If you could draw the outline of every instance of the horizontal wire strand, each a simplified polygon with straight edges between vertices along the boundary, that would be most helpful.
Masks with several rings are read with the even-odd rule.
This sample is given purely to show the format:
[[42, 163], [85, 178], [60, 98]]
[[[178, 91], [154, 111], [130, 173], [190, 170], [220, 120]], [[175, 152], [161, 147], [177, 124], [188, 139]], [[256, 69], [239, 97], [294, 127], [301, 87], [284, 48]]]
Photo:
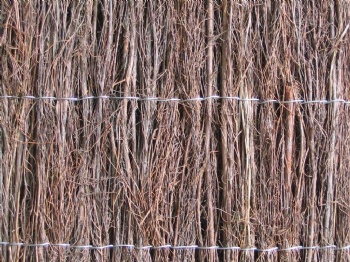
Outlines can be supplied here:
[[243, 98], [235, 96], [221, 96], [215, 95], [204, 97], [195, 97], [186, 99], [174, 98], [149, 97], [145, 97], [125, 96], [126, 97], [104, 95], [96, 96], [74, 97], [65, 97], [43, 96], [39, 97], [30, 95], [20, 96], [2, 95], [4, 96], [0, 96], [0, 99], [18, 99], [41, 100], [48, 100], [61, 101], [61, 100], [77, 102], [80, 101], [98, 99], [121, 100], [128, 99], [126, 100], [144, 101], [167, 102], [180, 102], [203, 101], [211, 99], [224, 100], [248, 101], [255, 102], [262, 104], [272, 103], [283, 104], [295, 103], [306, 104], [324, 104], [337, 103], [350, 104], [350, 100], [340, 99], [327, 100], [325, 99], [313, 100], [309, 100], [297, 99], [285, 101], [273, 99], [265, 99], [265, 100], [257, 98]]
[[55, 244], [49, 242], [34, 244], [28, 244], [20, 242], [0, 242], [0, 246], [7, 246], [30, 247], [62, 247], [72, 249], [102, 249], [125, 248], [139, 250], [164, 249], [184, 250], [188, 249], [203, 250], [226, 250], [239, 251], [250, 252], [248, 251], [268, 253], [273, 252], [292, 251], [307, 250], [311, 249], [316, 250], [323, 250], [327, 249], [340, 250], [350, 250], [350, 245], [339, 247], [335, 245], [321, 246], [312, 246], [308, 247], [300, 246], [294, 246], [286, 248], [273, 247], [265, 249], [259, 249], [255, 247], [249, 247], [245, 248], [234, 246], [230, 247], [210, 246], [187, 245], [175, 246], [171, 245], [153, 246], [149, 245], [145, 246], [137, 246], [130, 244], [102, 245], [104, 246], [82, 245], [74, 245], [66, 243]]

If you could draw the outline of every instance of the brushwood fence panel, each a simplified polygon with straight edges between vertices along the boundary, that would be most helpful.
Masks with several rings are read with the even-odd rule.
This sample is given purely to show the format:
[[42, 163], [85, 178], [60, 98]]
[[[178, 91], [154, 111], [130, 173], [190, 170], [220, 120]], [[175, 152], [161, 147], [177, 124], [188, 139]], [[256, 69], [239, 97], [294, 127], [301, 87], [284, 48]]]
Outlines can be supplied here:
[[349, 36], [350, 6], [349, 1], [234, 1], [220, 0], [192, 1], [118, 1], [112, 0], [76, 1], [2, 0], [0, 7], [0, 261], [348, 261], [350, 245], [350, 188], [349, 88], [350, 40]]

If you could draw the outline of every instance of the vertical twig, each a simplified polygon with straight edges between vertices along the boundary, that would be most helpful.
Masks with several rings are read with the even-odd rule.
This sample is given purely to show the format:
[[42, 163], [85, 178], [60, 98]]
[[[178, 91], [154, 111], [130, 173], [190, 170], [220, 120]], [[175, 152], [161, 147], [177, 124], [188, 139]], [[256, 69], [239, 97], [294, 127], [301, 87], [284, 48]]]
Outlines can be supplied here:
[[[210, 98], [207, 102], [207, 109], [205, 119], [205, 164], [206, 168], [205, 173], [206, 188], [207, 206], [207, 236], [207, 243], [210, 247], [215, 245], [214, 211], [213, 213], [213, 198], [212, 194], [214, 189], [212, 183], [212, 172], [210, 163], [211, 147], [211, 137], [212, 105], [212, 101]], [[207, 0], [207, 12], [208, 18], [206, 27], [207, 41], [207, 56], [206, 60], [207, 70], [207, 87], [206, 96], [211, 96], [213, 87], [213, 79], [214, 71], [213, 73], [214, 51], [214, 11], [213, 0]], [[214, 257], [215, 251], [209, 251], [209, 256], [208, 261], [214, 261]]]

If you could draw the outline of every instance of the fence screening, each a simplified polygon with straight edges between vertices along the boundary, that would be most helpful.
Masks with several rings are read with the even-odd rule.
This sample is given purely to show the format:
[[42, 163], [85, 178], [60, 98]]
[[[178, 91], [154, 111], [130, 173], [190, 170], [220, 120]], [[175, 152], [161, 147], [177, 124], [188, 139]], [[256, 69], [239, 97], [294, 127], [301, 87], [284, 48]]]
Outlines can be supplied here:
[[230, 1], [226, 0], [186, 1], [118, 1], [114, 0], [76, 1], [2, 0], [0, 7], [0, 260], [5, 261], [298, 261], [350, 261], [349, 248], [350, 183], [349, 90], [350, 40], [349, 36], [350, 2], [345, 0], [323, 1]]

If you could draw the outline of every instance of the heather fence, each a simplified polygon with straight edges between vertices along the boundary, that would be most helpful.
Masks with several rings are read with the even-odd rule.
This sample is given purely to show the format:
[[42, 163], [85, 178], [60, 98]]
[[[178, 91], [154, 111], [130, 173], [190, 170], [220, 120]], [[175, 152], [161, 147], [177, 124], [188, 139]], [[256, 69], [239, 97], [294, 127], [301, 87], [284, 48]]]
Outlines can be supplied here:
[[349, 118], [350, 40], [349, 36], [350, 2], [345, 0], [323, 1], [243, 1], [214, 0], [198, 1], [140, 1], [93, 0], [77, 1], [1, 0], [0, 8], [0, 261], [350, 261], [350, 155]]

